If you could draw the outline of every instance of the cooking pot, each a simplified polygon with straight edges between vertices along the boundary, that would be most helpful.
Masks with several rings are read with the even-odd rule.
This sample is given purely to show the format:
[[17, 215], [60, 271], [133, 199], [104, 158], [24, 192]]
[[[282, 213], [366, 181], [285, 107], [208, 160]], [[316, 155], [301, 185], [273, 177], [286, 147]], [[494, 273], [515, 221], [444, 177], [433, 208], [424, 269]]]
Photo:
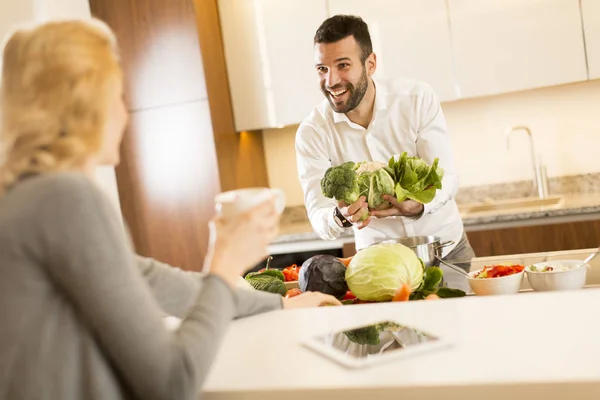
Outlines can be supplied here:
[[412, 237], [405, 237], [397, 239], [389, 239], [378, 243], [384, 243], [401, 244], [411, 249], [424, 263], [425, 267], [439, 266], [443, 248], [454, 244], [454, 241], [447, 241], [440, 244], [440, 237], [436, 236], [416, 236]]

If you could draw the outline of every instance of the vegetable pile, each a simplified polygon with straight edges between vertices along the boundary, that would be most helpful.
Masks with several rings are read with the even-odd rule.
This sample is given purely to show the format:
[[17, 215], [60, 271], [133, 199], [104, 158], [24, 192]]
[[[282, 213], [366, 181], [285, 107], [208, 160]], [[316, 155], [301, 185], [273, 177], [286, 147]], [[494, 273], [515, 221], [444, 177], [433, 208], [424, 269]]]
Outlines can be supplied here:
[[384, 199], [383, 195], [395, 196], [400, 202], [409, 199], [425, 204], [432, 201], [436, 194], [436, 190], [442, 188], [443, 171], [438, 165], [439, 159], [435, 159], [432, 165], [428, 165], [425, 161], [417, 157], [409, 157], [405, 151], [400, 157], [391, 157], [387, 165], [380, 162], [347, 162], [328, 169], [321, 181], [321, 188], [324, 196], [350, 204], [356, 202], [360, 196], [364, 196], [371, 210], [378, 210], [390, 207], [390, 203]]
[[311, 257], [299, 267], [292, 265], [288, 271], [298, 271], [298, 288], [286, 291], [284, 273], [273, 268], [246, 275], [246, 280], [256, 289], [280, 294], [287, 297], [292, 297], [306, 291], [314, 291], [331, 295], [342, 301], [343, 304], [351, 304], [445, 298], [466, 296], [464, 291], [442, 286], [443, 272], [439, 267], [425, 267], [423, 263], [412, 250], [402, 244], [377, 244], [359, 251], [354, 257], [342, 259], [331, 255], [319, 255]]

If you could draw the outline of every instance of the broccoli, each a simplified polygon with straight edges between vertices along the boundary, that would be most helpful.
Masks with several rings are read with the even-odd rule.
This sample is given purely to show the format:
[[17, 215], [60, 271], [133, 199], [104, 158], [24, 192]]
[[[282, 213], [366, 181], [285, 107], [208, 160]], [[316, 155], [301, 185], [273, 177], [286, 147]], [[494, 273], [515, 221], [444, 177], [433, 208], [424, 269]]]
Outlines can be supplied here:
[[356, 164], [350, 161], [335, 167], [330, 167], [326, 172], [321, 182], [321, 186], [322, 192], [325, 197], [336, 199], [338, 201], [342, 201], [349, 205], [358, 200], [360, 194], [358, 182], [358, 177], [356, 171]]
[[[383, 199], [383, 195], [387, 194], [394, 197], [394, 181], [393, 177], [394, 171], [385, 164], [373, 161], [358, 162], [360, 163], [348, 162], [344, 163], [336, 167], [330, 167], [326, 172], [321, 182], [322, 193], [326, 197], [341, 201], [349, 205], [357, 201], [360, 196], [365, 196], [371, 210], [376, 209], [384, 209], [390, 207], [390, 203]], [[365, 214], [363, 218], [368, 217]]]

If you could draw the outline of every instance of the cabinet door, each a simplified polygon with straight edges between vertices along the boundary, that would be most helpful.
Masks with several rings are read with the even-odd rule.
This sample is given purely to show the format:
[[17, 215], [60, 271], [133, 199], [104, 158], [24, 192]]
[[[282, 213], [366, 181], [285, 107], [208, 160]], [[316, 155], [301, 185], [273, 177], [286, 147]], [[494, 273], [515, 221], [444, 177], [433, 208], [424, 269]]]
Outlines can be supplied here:
[[579, 2], [575, 0], [449, 0], [451, 32], [458, 81], [462, 97], [472, 97], [510, 92], [587, 80], [587, 76]]
[[219, 0], [219, 13], [235, 122], [237, 131], [276, 127], [300, 123], [322, 99], [314, 66], [313, 37], [318, 27], [327, 17], [325, 0]]
[[350, 14], [360, 16], [368, 24], [378, 65], [375, 77], [404, 77], [423, 81], [432, 86], [441, 101], [453, 100], [457, 98], [453, 69], [447, 9], [444, 0], [369, 0], [328, 0], [330, 15], [341, 14]]
[[581, 4], [586, 47], [588, 67], [589, 69], [589, 79], [600, 79], [600, 1], [596, 0], [581, 0]]
[[594, 248], [598, 246], [598, 238], [600, 238], [600, 220], [594, 220], [531, 226], [487, 230], [467, 231], [467, 235], [477, 257], [534, 253], [541, 252], [556, 251]]

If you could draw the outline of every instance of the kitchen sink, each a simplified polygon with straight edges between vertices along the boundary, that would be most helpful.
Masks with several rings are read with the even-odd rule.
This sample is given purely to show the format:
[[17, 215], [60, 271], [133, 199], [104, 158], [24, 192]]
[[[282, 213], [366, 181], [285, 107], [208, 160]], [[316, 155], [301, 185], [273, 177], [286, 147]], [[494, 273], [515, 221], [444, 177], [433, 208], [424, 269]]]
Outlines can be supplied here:
[[553, 196], [542, 199], [538, 198], [527, 198], [492, 201], [487, 201], [482, 203], [470, 204], [458, 207], [462, 213], [471, 213], [495, 211], [509, 211], [516, 210], [539, 209], [548, 209], [560, 207], [564, 200], [562, 196]]

